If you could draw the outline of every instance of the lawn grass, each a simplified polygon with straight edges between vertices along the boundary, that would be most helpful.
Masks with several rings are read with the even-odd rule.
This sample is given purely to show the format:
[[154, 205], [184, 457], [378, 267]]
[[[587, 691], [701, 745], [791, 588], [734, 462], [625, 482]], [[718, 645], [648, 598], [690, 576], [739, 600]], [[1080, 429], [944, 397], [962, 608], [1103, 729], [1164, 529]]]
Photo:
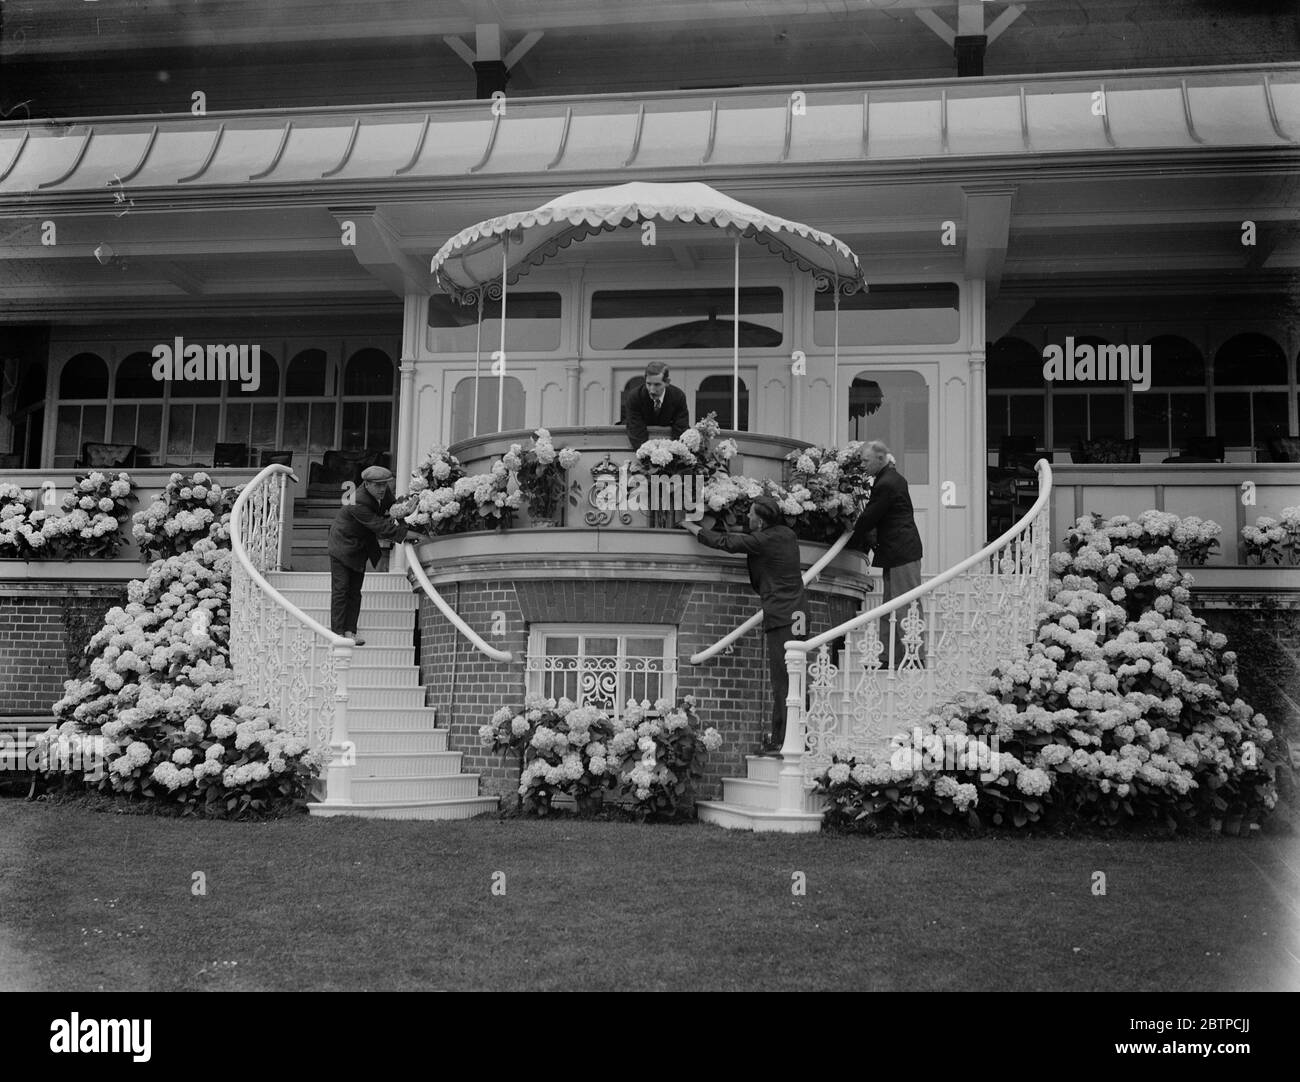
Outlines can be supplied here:
[[[448, 823], [295, 818], [259, 824], [127, 816], [11, 799], [0, 801], [0, 982], [40, 990], [241, 990], [378, 989], [1279, 990], [1300, 988], [1300, 870], [1294, 836], [1181, 840], [1006, 838], [940, 840], [754, 835], [700, 825], [640, 826], [630, 823], [483, 819]], [[791, 894], [795, 871], [806, 874], [807, 896]], [[493, 872], [505, 872], [505, 896], [492, 895]], [[1106, 873], [1106, 895], [1091, 893], [1096, 871]], [[206, 895], [192, 894], [193, 872], [206, 877]]]

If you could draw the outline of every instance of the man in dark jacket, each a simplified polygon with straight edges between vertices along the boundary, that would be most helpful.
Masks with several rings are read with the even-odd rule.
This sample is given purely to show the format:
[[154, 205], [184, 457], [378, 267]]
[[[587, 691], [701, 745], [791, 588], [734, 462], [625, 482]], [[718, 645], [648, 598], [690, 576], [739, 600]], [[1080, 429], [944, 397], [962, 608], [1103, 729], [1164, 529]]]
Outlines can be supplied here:
[[[874, 479], [868, 503], [856, 522], [850, 546], [865, 553], [870, 546], [874, 552], [873, 565], [883, 570], [883, 602], [887, 602], [921, 585], [922, 543], [916, 525], [907, 482], [893, 465], [893, 457], [883, 442], [871, 441], [861, 447], [859, 452], [866, 470]], [[902, 622], [908, 613], [898, 611], [894, 657], [902, 659]], [[881, 619], [881, 638], [886, 650], [885, 663], [892, 667], [893, 661], [889, 655], [889, 618]], [[874, 544], [868, 544], [867, 534], [875, 530]]]
[[356, 492], [355, 502], [341, 507], [330, 529], [328, 543], [331, 572], [331, 631], [355, 639], [357, 646], [365, 644], [357, 635], [366, 560], [378, 566], [381, 554], [379, 538], [400, 541], [406, 536], [407, 528], [386, 514], [394, 501], [391, 489], [392, 473], [383, 467], [373, 466], [362, 472], [362, 488]]
[[653, 361], [646, 366], [643, 385], [629, 395], [625, 405], [625, 418], [628, 437], [633, 451], [639, 449], [648, 439], [648, 425], [670, 426], [672, 439], [677, 439], [690, 425], [688, 404], [684, 391], [668, 383], [669, 374], [668, 365], [661, 361]]
[[806, 623], [797, 635], [790, 633], [797, 613], [807, 614], [807, 607], [801, 571], [798, 542], [794, 531], [786, 525], [780, 506], [771, 496], [760, 496], [754, 500], [749, 513], [750, 533], [730, 533], [702, 528], [696, 523], [683, 523], [704, 545], [729, 552], [746, 554], [751, 585], [760, 596], [764, 616], [763, 627], [773, 694], [772, 733], [763, 742], [763, 752], [779, 752], [785, 737], [786, 705], [789, 684], [783, 645], [788, 639], [805, 637]]

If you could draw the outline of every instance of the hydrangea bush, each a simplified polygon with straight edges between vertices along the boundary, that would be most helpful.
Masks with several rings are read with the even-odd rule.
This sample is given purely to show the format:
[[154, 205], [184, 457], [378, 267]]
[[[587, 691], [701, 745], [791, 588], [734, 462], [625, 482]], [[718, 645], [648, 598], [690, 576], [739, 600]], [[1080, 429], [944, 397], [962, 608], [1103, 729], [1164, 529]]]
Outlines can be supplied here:
[[116, 556], [125, 540], [122, 526], [130, 512], [129, 505], [136, 500], [134, 483], [126, 472], [113, 475], [96, 471], [77, 476], [69, 493], [62, 499], [58, 516], [35, 506], [35, 493], [10, 483], [0, 484], [0, 557], [28, 559], [110, 559]]
[[1236, 655], [1189, 608], [1191, 579], [1178, 568], [1177, 529], [1163, 513], [1147, 512], [1138, 519], [1081, 517], [1052, 561], [1053, 579], [1029, 657], [996, 669], [984, 692], [944, 705], [912, 733], [895, 736], [888, 756], [833, 763], [817, 782], [829, 801], [828, 823], [858, 829], [925, 822], [1019, 827], [1042, 820], [1067, 827], [1085, 822], [1109, 827], [1142, 820], [1174, 828], [1195, 824], [1236, 832], [1265, 817], [1276, 802], [1273, 765], [1265, 756], [1273, 737], [1264, 718], [1237, 696]]
[[89, 665], [85, 679], [65, 681], [65, 695], [53, 706], [57, 724], [40, 738], [45, 745], [61, 739], [102, 737], [107, 751], [103, 774], [95, 784], [101, 791], [150, 799], [180, 812], [221, 817], [254, 817], [303, 803], [329, 749], [308, 750], [306, 739], [281, 730], [270, 710], [247, 703], [228, 663], [230, 552], [211, 538], [196, 540], [188, 551], [153, 563], [144, 579], [129, 583], [127, 606], [112, 608], [85, 650]]
[[156, 500], [133, 517], [133, 534], [140, 547], [142, 560], [166, 558], [190, 550], [199, 539], [211, 539], [222, 545], [229, 545], [230, 513], [242, 486], [222, 486], [203, 471], [190, 475], [172, 474], [166, 487]]
[[637, 818], [673, 818], [690, 793], [696, 773], [692, 768], [699, 750], [712, 751], [721, 746], [722, 738], [714, 727], [701, 731], [691, 695], [674, 704], [668, 699], [638, 704], [630, 700], [621, 717], [614, 718], [592, 706], [578, 707], [565, 697], [558, 700], [529, 695], [520, 711], [504, 706], [480, 732], [481, 743], [493, 750], [518, 755], [521, 768], [519, 790], [523, 810], [536, 815], [548, 814], [556, 793], [571, 794], [577, 799], [580, 811], [590, 806], [592, 795], [614, 789]]
[[1247, 525], [1242, 528], [1243, 550], [1246, 564], [1275, 565], [1300, 565], [1300, 507], [1289, 507], [1282, 510], [1279, 520], [1266, 516], [1259, 517], [1254, 525]]
[[842, 448], [812, 447], [786, 455], [790, 470], [785, 495], [774, 492], [787, 515], [794, 517], [796, 533], [803, 539], [828, 544], [836, 540], [845, 529], [852, 527], [865, 504], [872, 482], [859, 453], [861, 441], [853, 441]]
[[523, 496], [527, 500], [530, 512], [536, 518], [555, 519], [564, 505], [566, 473], [579, 461], [579, 453], [573, 448], [555, 448], [548, 429], [538, 428], [526, 448], [515, 442], [502, 460], [506, 468], [516, 473]]

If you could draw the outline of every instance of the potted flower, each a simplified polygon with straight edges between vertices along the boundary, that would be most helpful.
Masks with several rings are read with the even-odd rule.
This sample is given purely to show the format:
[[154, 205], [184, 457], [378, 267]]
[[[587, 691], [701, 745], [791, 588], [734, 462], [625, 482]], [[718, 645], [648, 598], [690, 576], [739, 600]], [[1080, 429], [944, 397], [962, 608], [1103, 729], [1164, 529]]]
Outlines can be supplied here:
[[502, 460], [506, 467], [517, 474], [519, 487], [527, 501], [532, 525], [540, 527], [553, 527], [561, 525], [567, 488], [567, 471], [579, 461], [579, 452], [570, 448], [555, 448], [548, 429], [538, 428], [526, 448], [514, 443]]

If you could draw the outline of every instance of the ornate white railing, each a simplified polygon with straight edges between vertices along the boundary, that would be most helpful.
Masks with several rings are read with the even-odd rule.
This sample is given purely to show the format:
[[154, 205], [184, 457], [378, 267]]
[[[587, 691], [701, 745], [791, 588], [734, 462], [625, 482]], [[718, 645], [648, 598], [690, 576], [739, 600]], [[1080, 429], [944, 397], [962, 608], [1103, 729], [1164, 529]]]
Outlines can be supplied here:
[[510, 662], [514, 660], [513, 653], [493, 647], [486, 643], [441, 596], [428, 578], [422, 567], [415, 551], [413, 542], [404, 542], [410, 550], [407, 554], [407, 566], [412, 576], [443, 615], [474, 647], [491, 659], [502, 662]]
[[[932, 708], [962, 693], [976, 691], [995, 666], [1024, 657], [1032, 641], [1038, 610], [1046, 598], [1049, 572], [1051, 466], [1041, 459], [1036, 466], [1041, 490], [1033, 507], [1012, 529], [970, 557], [914, 589], [810, 640], [786, 642], [786, 657], [790, 678], [779, 807], [801, 809], [803, 786], [830, 764], [832, 757], [885, 752], [890, 735], [919, 726]], [[843, 636], [846, 644], [838, 656], [833, 658], [830, 644]]]
[[291, 505], [286, 481], [297, 480], [287, 466], [275, 464], [268, 466], [243, 488], [233, 507], [231, 517], [232, 567], [230, 652], [234, 674], [250, 698], [279, 712], [281, 726], [306, 738], [313, 748], [327, 743], [333, 752], [325, 781], [325, 804], [350, 804], [350, 778], [354, 755], [348, 738], [347, 675], [352, 660], [353, 640], [334, 634], [281, 595], [263, 575], [280, 570]]
[[[689, 662], [693, 665], [698, 665], [722, 652], [749, 631], [758, 626], [764, 615], [760, 608], [745, 621], [715, 643], [690, 657]], [[817, 580], [823, 570], [844, 548], [852, 536], [854, 530], [850, 528], [843, 532], [821, 557], [802, 574], [803, 583], [806, 587]]]

